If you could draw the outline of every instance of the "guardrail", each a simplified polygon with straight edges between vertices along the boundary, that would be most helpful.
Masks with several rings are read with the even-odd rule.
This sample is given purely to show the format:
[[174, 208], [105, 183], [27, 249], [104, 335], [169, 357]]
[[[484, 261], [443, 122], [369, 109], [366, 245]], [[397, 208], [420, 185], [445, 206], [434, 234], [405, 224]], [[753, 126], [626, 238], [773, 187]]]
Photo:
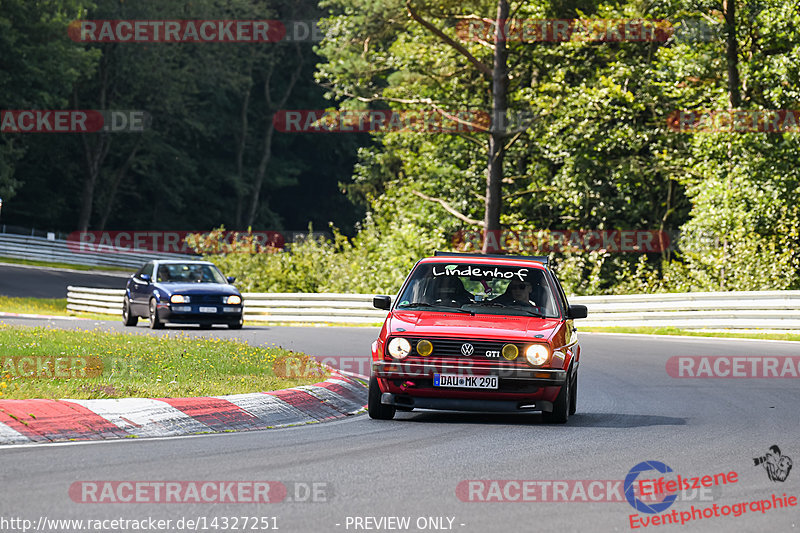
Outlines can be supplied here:
[[673, 327], [692, 330], [709, 329], [800, 331], [800, 291], [741, 291], [719, 292], [675, 293], [611, 296], [587, 296], [570, 298], [570, 303], [587, 305], [590, 314], [587, 319], [578, 321], [579, 327]]
[[40, 237], [5, 234], [0, 234], [0, 256], [31, 260], [90, 266], [105, 266], [137, 269], [148, 261], [155, 259], [185, 259], [195, 257], [186, 255], [140, 250], [133, 251], [109, 246], [103, 246], [100, 252], [78, 252], [71, 248], [66, 240], [52, 240]]
[[[675, 293], [644, 295], [571, 297], [570, 303], [588, 305], [590, 316], [577, 322], [580, 327], [673, 327], [692, 330], [709, 329], [800, 331], [800, 291], [741, 291], [735, 292]], [[381, 323], [387, 312], [372, 308], [372, 294], [243, 293], [246, 321], [362, 324]], [[69, 286], [67, 310], [117, 315], [121, 314], [124, 290], [87, 288]]]

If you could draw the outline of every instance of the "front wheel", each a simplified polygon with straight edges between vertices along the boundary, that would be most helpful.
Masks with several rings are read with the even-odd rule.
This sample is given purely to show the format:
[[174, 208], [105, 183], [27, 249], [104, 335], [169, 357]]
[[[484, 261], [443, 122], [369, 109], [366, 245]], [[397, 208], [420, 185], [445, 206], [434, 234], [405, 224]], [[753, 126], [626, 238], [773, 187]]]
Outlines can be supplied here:
[[243, 324], [243, 320], [239, 320], [241, 321], [234, 323], [230, 323], [228, 324], [228, 328], [234, 330], [238, 330], [242, 328]]
[[542, 412], [543, 420], [547, 423], [555, 423], [562, 424], [567, 422], [570, 414], [572, 413], [570, 405], [572, 397], [571, 384], [573, 380], [573, 376], [568, 376], [564, 384], [561, 388], [553, 404], [553, 408], [552, 412]]
[[578, 384], [578, 379], [577, 372], [574, 373], [573, 382], [571, 388], [570, 406], [569, 413], [570, 417], [576, 413], [577, 400]]
[[163, 329], [164, 325], [159, 318], [157, 308], [156, 301], [154, 298], [150, 300], [149, 311], [149, 316], [150, 322], [149, 327], [152, 329]]
[[122, 318], [124, 326], [129, 327], [137, 325], [138, 321], [138, 316], [132, 313], [130, 307], [130, 302], [127, 296], [125, 296], [123, 301]]
[[368, 400], [368, 413], [371, 419], [386, 420], [390, 420], [394, 417], [396, 410], [394, 406], [384, 405], [381, 402], [381, 397], [382, 393], [377, 382], [377, 378], [373, 376], [370, 378]]

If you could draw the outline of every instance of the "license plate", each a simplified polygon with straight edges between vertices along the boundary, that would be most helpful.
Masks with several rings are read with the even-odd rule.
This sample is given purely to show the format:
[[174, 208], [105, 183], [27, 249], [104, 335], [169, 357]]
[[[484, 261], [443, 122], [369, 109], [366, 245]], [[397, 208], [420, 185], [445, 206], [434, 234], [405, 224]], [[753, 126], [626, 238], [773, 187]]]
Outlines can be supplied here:
[[467, 376], [448, 374], [434, 374], [433, 386], [438, 387], [450, 387], [469, 388], [494, 389], [498, 388], [498, 376]]
[[215, 307], [199, 307], [199, 311], [202, 313], [215, 313], [217, 312], [217, 308]]

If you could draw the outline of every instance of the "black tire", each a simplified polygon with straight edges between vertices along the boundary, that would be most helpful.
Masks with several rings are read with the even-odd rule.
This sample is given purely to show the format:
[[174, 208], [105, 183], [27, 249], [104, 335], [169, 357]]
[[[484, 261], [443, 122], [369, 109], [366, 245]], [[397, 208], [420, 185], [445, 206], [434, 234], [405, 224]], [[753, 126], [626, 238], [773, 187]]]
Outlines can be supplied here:
[[243, 320], [238, 321], [240, 322], [228, 324], [228, 328], [234, 330], [238, 330], [242, 328], [243, 324]]
[[552, 412], [542, 412], [542, 418], [547, 423], [551, 423], [562, 424], [567, 422], [571, 412], [570, 401], [572, 396], [571, 389], [572, 376], [570, 375], [565, 382], [555, 400], [553, 403], [553, 408]]
[[368, 400], [368, 413], [370, 418], [381, 420], [390, 420], [394, 417], [396, 410], [394, 406], [385, 405], [381, 404], [381, 392], [376, 379], [374, 376], [370, 378]]
[[205, 330], [211, 329], [213, 325], [214, 324], [208, 323], [203, 323], [199, 324], [200, 329]]
[[571, 387], [570, 407], [569, 412], [570, 417], [576, 413], [577, 402], [578, 384], [578, 377], [577, 370], [574, 374], [573, 381]]
[[155, 298], [151, 298], [149, 306], [149, 316], [150, 322], [149, 327], [152, 329], [161, 329], [164, 327], [164, 323], [158, 318], [158, 314], [156, 302]]
[[129, 327], [138, 325], [138, 319], [139, 317], [131, 313], [130, 302], [127, 296], [124, 297], [123, 303], [122, 318], [124, 326]]

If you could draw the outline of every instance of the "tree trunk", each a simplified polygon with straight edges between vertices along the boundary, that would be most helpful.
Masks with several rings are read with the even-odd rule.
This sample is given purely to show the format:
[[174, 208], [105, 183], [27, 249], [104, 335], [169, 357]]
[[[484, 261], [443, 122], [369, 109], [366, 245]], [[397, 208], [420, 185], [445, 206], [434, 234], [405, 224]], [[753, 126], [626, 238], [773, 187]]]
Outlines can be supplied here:
[[244, 205], [243, 174], [243, 164], [244, 154], [246, 146], [248, 122], [247, 117], [251, 92], [251, 88], [248, 85], [243, 101], [241, 111], [241, 131], [236, 148], [236, 204], [235, 223], [234, 227], [238, 229], [243, 229], [242, 224]]
[[[92, 212], [96, 185], [100, 170], [110, 147], [111, 141], [107, 132], [102, 131], [96, 134], [82, 134], [82, 142], [87, 165], [86, 174], [81, 195], [81, 207], [78, 222], [78, 231], [84, 232], [88, 230]], [[103, 52], [99, 66], [100, 72], [100, 81], [99, 108], [103, 110], [107, 109], [107, 92], [109, 72], [108, 64], [110, 60], [108, 46]], [[80, 109], [77, 92], [77, 85], [73, 89], [73, 99], [74, 109]], [[89, 144], [89, 138], [97, 139], [95, 143]]]
[[[723, 7], [726, 25], [726, 56], [728, 76], [729, 103], [732, 110], [741, 108], [740, 81], [738, 63], [738, 43], [736, 35], [736, 23], [735, 0], [723, 0]], [[729, 254], [729, 245], [727, 233], [723, 235], [722, 249], [722, 260], [720, 266], [720, 290], [724, 292], [727, 288], [727, 266]], [[729, 137], [728, 142], [728, 162], [729, 166], [726, 178], [726, 186], [724, 202], [726, 212], [730, 213], [731, 177], [733, 156], [732, 151], [732, 144]]]
[[508, 54], [504, 29], [509, 15], [509, 4], [507, 0], [498, 0], [492, 75], [492, 122], [489, 145], [484, 223], [484, 238], [482, 252], [487, 253], [499, 251], [496, 246], [498, 241], [497, 234], [500, 229], [500, 215], [502, 207], [502, 187], [504, 152], [504, 146], [507, 136], [507, 93], [508, 87], [507, 60]]
[[255, 221], [259, 207], [261, 190], [271, 157], [271, 148], [274, 131], [274, 116], [276, 111], [284, 107], [290, 96], [303, 68], [303, 59], [300, 46], [296, 41], [295, 50], [297, 56], [295, 69], [292, 73], [281, 99], [274, 106], [271, 96], [271, 81], [274, 65], [271, 65], [264, 83], [264, 95], [269, 113], [266, 118], [264, 144], [262, 150], [262, 156], [257, 169], [251, 193], [251, 201], [248, 214], [247, 223], [248, 227], [252, 227]]
[[84, 150], [87, 166], [87, 172], [85, 178], [81, 195], [81, 207], [78, 224], [78, 231], [84, 232], [88, 230], [90, 220], [92, 212], [95, 193], [95, 188], [102, 164], [108, 152], [111, 143], [107, 133], [103, 132], [96, 134], [97, 141], [91, 146], [85, 133], [83, 140]]
[[272, 155], [271, 151], [272, 139], [274, 132], [274, 125], [273, 123], [274, 113], [270, 113], [267, 120], [268, 124], [266, 130], [261, 159], [258, 166], [253, 187], [250, 206], [247, 223], [248, 227], [252, 227], [254, 223], [257, 214], [262, 184]]
[[740, 85], [740, 81], [738, 65], [738, 44], [736, 36], [735, 0], [724, 0], [723, 6], [726, 24], [726, 53], [728, 76], [729, 99], [731, 109], [737, 109], [741, 107]]
[[136, 157], [139, 147], [139, 143], [136, 144], [129, 154], [126, 160], [118, 170], [109, 190], [108, 199], [104, 208], [102, 216], [97, 229], [101, 231], [105, 230], [106, 223], [114, 206], [117, 192], [119, 185], [126, 177], [129, 169]]

